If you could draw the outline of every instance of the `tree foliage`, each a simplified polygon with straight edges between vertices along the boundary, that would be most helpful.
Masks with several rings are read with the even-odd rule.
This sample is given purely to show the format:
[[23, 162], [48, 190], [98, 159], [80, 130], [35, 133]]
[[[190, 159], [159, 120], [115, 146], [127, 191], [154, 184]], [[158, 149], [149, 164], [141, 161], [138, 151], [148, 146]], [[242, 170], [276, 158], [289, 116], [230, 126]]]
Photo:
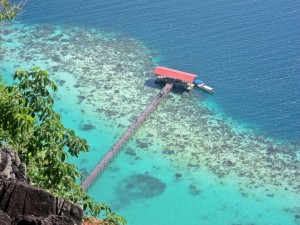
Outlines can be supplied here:
[[34, 184], [53, 193], [58, 196], [68, 199], [77, 204], [81, 205], [88, 215], [95, 216], [105, 212], [106, 216], [105, 220], [109, 221], [112, 224], [124, 224], [125, 220], [111, 211], [107, 205], [95, 203], [82, 189], [76, 181], [82, 178], [78, 170], [77, 166], [68, 162], [69, 156], [78, 157], [81, 152], [87, 152], [89, 148], [87, 141], [77, 136], [73, 130], [65, 128], [61, 121], [61, 116], [54, 111], [54, 101], [51, 94], [57, 91], [57, 87], [54, 82], [50, 80], [46, 71], [42, 70], [36, 66], [32, 71], [18, 70], [14, 75], [15, 84], [11, 85], [6, 85], [0, 82], [0, 146], [7, 145], [12, 146], [17, 152], [22, 162], [26, 163], [27, 167], [27, 172]]
[[8, 0], [0, 0], [0, 21], [5, 20], [11, 20], [16, 16], [17, 12], [21, 10], [21, 7], [24, 3], [22, 0], [18, 5], [14, 4], [10, 4], [12, 3]]

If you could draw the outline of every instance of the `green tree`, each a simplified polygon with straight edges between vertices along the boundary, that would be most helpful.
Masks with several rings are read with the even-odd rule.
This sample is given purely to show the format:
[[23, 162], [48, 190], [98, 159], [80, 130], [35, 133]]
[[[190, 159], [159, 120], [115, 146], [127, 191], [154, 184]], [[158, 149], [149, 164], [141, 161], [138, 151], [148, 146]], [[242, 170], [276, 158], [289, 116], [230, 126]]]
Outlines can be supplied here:
[[11, 20], [16, 16], [17, 12], [21, 10], [21, 8], [24, 3], [22, 0], [19, 4], [10, 4], [12, 3], [8, 0], [0, 0], [0, 21], [5, 20]]
[[77, 136], [73, 130], [65, 128], [61, 121], [61, 116], [54, 111], [54, 102], [51, 94], [57, 91], [57, 87], [54, 82], [50, 80], [46, 71], [42, 70], [36, 66], [32, 71], [18, 70], [14, 76], [15, 83], [12, 85], [6, 85], [0, 82], [0, 146], [12, 146], [17, 152], [22, 162], [26, 163], [27, 167], [27, 172], [35, 185], [47, 190], [56, 195], [70, 200], [75, 203], [82, 205], [87, 214], [92, 216], [96, 216], [104, 212], [105, 214], [105, 220], [111, 222], [111, 224], [125, 224], [126, 222], [123, 218], [112, 212], [107, 205], [94, 202], [82, 189], [80, 185], [75, 181], [79, 181], [82, 177], [78, 170], [77, 166], [68, 162], [69, 156], [78, 157], [81, 152], [87, 152], [90, 148], [85, 140]]

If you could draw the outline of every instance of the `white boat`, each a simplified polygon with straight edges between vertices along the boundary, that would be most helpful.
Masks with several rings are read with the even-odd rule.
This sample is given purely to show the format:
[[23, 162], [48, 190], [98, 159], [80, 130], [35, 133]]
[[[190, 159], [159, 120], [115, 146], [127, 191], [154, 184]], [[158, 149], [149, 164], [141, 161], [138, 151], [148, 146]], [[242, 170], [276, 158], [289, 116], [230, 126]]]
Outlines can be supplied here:
[[210, 93], [214, 93], [214, 89], [208, 86], [203, 83], [199, 84], [197, 84], [198, 87], [205, 91]]

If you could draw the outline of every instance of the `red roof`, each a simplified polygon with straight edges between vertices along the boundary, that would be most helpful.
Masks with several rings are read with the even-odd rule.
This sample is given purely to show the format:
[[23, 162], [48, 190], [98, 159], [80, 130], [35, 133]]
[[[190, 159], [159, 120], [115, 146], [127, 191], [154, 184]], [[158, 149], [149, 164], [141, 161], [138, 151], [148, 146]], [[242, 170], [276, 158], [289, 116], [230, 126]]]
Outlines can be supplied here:
[[175, 79], [181, 80], [187, 82], [191, 82], [191, 84], [196, 76], [195, 74], [192, 74], [176, 70], [164, 67], [157, 67], [153, 72], [154, 74], [162, 76], [169, 77]]

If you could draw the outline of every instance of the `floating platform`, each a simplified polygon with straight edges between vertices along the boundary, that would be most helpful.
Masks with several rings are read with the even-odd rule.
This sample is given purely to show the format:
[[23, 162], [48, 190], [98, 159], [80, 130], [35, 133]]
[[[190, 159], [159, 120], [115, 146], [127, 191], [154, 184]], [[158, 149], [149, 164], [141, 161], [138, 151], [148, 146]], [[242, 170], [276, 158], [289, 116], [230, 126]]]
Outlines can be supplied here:
[[160, 66], [156, 68], [153, 72], [157, 77], [156, 76], [156, 81], [164, 83], [171, 83], [174, 85], [182, 87], [187, 90], [191, 91], [195, 85], [202, 89], [203, 90], [209, 93], [214, 93], [214, 89], [213, 88], [206, 85], [205, 85], [203, 81], [197, 78], [197, 75], [189, 73]]

